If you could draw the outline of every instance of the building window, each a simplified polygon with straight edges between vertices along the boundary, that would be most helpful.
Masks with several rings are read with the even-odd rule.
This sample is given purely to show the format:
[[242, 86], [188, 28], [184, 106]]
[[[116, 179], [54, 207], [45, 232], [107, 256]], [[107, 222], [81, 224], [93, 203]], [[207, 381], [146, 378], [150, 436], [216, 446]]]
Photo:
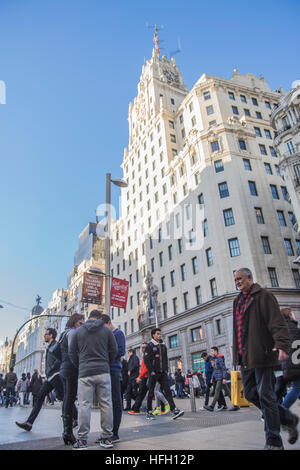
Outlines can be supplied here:
[[252, 101], [253, 105], [258, 106], [258, 104], [257, 99], [252, 97]]
[[251, 116], [250, 111], [249, 109], [244, 109], [245, 116], [249, 116], [250, 117]]
[[267, 153], [265, 145], [261, 144], [259, 144], [260, 152], [261, 154], [265, 156], [266, 154], [267, 156]]
[[219, 151], [219, 145], [218, 141], [214, 141], [212, 142], [211, 143], [211, 151], [214, 152]]
[[251, 164], [249, 159], [243, 159], [244, 166], [245, 170], [249, 171], [253, 171], [252, 170]]
[[245, 95], [240, 95], [241, 102], [246, 103], [247, 103], [247, 100]]
[[208, 234], [208, 224], [207, 219], [204, 219], [203, 224], [202, 222], [203, 226], [203, 235], [205, 238]]
[[267, 139], [271, 139], [272, 140], [271, 132], [269, 130], [265, 129], [264, 128], [265, 135]]
[[193, 275], [198, 274], [199, 269], [198, 268], [198, 261], [197, 256], [196, 256], [192, 258], [192, 262], [193, 274], [195, 274]]
[[232, 239], [228, 240], [229, 248], [230, 252], [230, 256], [233, 257], [240, 256], [240, 252], [239, 243], [237, 238]]
[[265, 254], [272, 254], [271, 249], [269, 242], [269, 238], [267, 236], [263, 236], [261, 237], [263, 249]]
[[296, 220], [295, 216], [293, 212], [288, 212], [288, 214], [291, 226], [293, 227], [295, 225], [296, 221]]
[[233, 92], [228, 92], [229, 99], [234, 100], [235, 100], [235, 96]]
[[193, 103], [192, 101], [189, 105], [189, 111], [192, 112], [193, 110]]
[[206, 249], [206, 254], [207, 264], [208, 266], [212, 266], [213, 265], [213, 261], [212, 250], [213, 249], [210, 248]]
[[185, 310], [188, 310], [189, 308], [189, 303], [188, 292], [185, 292], [183, 295], [184, 302], [184, 306]]
[[203, 206], [204, 208], [204, 196], [202, 192], [198, 197], [198, 202], [202, 208]]
[[293, 276], [296, 288], [300, 289], [300, 277], [299, 270], [297, 269], [292, 269]]
[[154, 258], [151, 258], [151, 271], [154, 272], [155, 270], [155, 262]]
[[159, 255], [160, 267], [162, 267], [164, 263], [163, 252], [160, 252]]
[[209, 100], [211, 98], [210, 91], [207, 91], [203, 92], [204, 101], [205, 100]]
[[256, 118], [258, 119], [262, 119], [262, 115], [261, 112], [256, 111]]
[[164, 319], [167, 319], [167, 302], [164, 302], [163, 305], [163, 315]]
[[135, 332], [134, 331], [134, 319], [131, 319], [131, 333]]
[[193, 116], [191, 122], [193, 128], [196, 124], [196, 118], [197, 117]]
[[277, 156], [276, 152], [273, 146], [269, 146], [269, 148], [271, 156], [276, 158]]
[[231, 208], [230, 209], [224, 210], [223, 209], [223, 214], [224, 218], [225, 226], [230, 226], [235, 224], [235, 222], [233, 212]]
[[161, 284], [162, 292], [165, 292], [166, 288], [165, 283], [165, 276], [161, 277]]
[[176, 335], [173, 335], [169, 337], [169, 347], [170, 349], [175, 348], [179, 346], [178, 337], [177, 333]]
[[285, 226], [287, 225], [286, 222], [285, 218], [284, 213], [283, 211], [277, 210], [277, 214], [280, 226]]
[[200, 305], [202, 303], [201, 288], [200, 286], [196, 286], [195, 288], [196, 304], [196, 305]]
[[271, 106], [270, 102], [266, 101], [265, 100], [265, 105], [267, 109], [271, 109]]
[[281, 189], [282, 194], [285, 201], [288, 201], [288, 193], [286, 187], [282, 186]]
[[218, 295], [217, 292], [217, 288], [216, 279], [214, 278], [210, 280], [210, 284], [211, 294], [213, 298], [217, 296]]
[[232, 106], [232, 111], [234, 115], [238, 115], [239, 113], [238, 108], [236, 106]]
[[229, 192], [227, 184], [227, 182], [222, 182], [224, 183], [220, 183], [218, 184], [219, 190], [220, 198], [224, 198], [229, 196]]
[[224, 168], [222, 160], [218, 160], [214, 162], [215, 170], [216, 173], [224, 171]]
[[184, 281], [187, 279], [186, 265], [184, 264], [183, 264], [180, 266], [181, 270], [181, 280]]
[[207, 115], [210, 115], [214, 113], [214, 110], [212, 105], [211, 105], [207, 107], [206, 108]]
[[171, 285], [173, 288], [175, 285], [175, 272], [173, 269], [170, 273]]
[[216, 325], [217, 335], [221, 335], [222, 334], [221, 325], [221, 319], [217, 319], [216, 321]]
[[249, 188], [250, 190], [250, 194], [253, 196], [258, 196], [258, 195], [256, 187], [256, 183], [253, 181], [248, 181]]
[[291, 155], [295, 153], [295, 149], [293, 143], [293, 141], [291, 140], [287, 142], [287, 145], [290, 156]]
[[178, 239], [178, 248], [180, 255], [183, 251], [183, 241], [182, 239]]
[[296, 240], [297, 250], [297, 254], [300, 255], [300, 240]]
[[260, 128], [256, 127], [254, 127], [254, 130], [257, 137], [262, 137], [261, 131]]
[[276, 185], [270, 185], [270, 187], [273, 199], [277, 199], [278, 201], [279, 197]]
[[176, 297], [172, 299], [173, 307], [173, 314], [176, 315], [178, 311], [177, 298], [178, 297]]
[[171, 142], [176, 143], [176, 136], [172, 134], [171, 133], [170, 138]]
[[274, 268], [268, 268], [269, 276], [272, 288], [273, 287], [279, 287], [278, 278], [277, 279], [276, 269]]
[[290, 239], [284, 239], [284, 243], [286, 248], [287, 255], [290, 256], [294, 256], [294, 252], [291, 241]]
[[271, 175], [273, 174], [272, 171], [271, 165], [268, 163], [264, 163], [264, 165], [266, 173]]
[[200, 341], [203, 340], [203, 333], [202, 326], [201, 326], [191, 329], [191, 336], [192, 342]]
[[173, 129], [175, 128], [174, 123], [174, 121], [170, 120], [169, 121], [169, 127]]
[[130, 309], [133, 309], [133, 296], [130, 296]]
[[175, 101], [172, 97], [171, 99], [171, 104], [174, 105], [175, 105]]
[[162, 228], [159, 228], [158, 233], [158, 242], [160, 243], [162, 240]]
[[247, 150], [247, 149], [245, 141], [240, 139], [239, 142], [240, 151], [241, 150]]
[[169, 245], [168, 248], [168, 252], [169, 260], [172, 260], [173, 256], [173, 249], [172, 245]]

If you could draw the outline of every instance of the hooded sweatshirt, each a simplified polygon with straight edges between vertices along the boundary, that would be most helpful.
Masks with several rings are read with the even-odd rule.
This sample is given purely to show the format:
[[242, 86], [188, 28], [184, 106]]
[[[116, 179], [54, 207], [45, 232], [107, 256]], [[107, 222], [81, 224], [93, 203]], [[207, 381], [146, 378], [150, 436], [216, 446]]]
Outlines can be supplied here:
[[116, 340], [111, 330], [104, 326], [103, 320], [87, 320], [83, 325], [76, 329], [70, 340], [69, 349], [69, 357], [75, 367], [79, 369], [79, 378], [98, 375], [110, 372], [110, 366], [116, 358], [118, 351]]

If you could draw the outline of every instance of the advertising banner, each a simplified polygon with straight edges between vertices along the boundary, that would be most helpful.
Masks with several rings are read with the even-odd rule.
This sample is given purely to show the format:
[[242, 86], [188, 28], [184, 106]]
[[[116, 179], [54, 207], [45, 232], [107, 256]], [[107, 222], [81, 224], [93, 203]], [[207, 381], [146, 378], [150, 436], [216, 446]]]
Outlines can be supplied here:
[[111, 282], [111, 302], [110, 302], [112, 307], [116, 307], [124, 309], [126, 309], [129, 287], [129, 283], [128, 281], [112, 277]]
[[84, 273], [81, 302], [94, 304], [101, 305], [102, 303], [103, 281], [103, 276], [96, 274]]

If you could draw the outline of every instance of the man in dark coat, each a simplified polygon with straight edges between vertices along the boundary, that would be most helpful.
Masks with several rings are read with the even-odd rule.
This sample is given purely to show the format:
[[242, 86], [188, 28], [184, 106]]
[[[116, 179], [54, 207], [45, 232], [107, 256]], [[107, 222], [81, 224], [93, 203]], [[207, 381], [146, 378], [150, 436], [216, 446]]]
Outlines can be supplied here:
[[233, 305], [233, 364], [241, 366], [241, 372], [245, 398], [261, 409], [264, 418], [266, 442], [265, 449], [270, 450], [276, 450], [283, 449], [282, 440], [280, 434], [280, 424], [285, 425], [289, 433], [289, 443], [295, 443], [298, 437], [297, 425], [298, 417], [278, 404], [274, 388], [275, 384], [274, 367], [278, 365], [278, 361], [287, 360], [290, 347], [290, 339], [287, 325], [280, 311], [278, 303], [275, 297], [265, 289], [261, 288], [259, 284], [254, 283], [251, 271], [247, 268], [240, 268], [235, 273], [235, 281], [240, 293], [235, 299]]
[[6, 375], [4, 381], [5, 379], [6, 397], [6, 402], [5, 407], [8, 408], [9, 403], [12, 408], [13, 404], [13, 400], [15, 395], [15, 387], [17, 383], [17, 376], [14, 371], [13, 367], [11, 367], [9, 372]]
[[31, 413], [27, 420], [23, 423], [17, 422], [16, 423], [19, 427], [27, 431], [31, 431], [32, 426], [40, 411], [46, 397], [51, 391], [55, 389], [56, 395], [59, 400], [63, 400], [63, 386], [60, 377], [59, 372], [61, 361], [57, 359], [54, 353], [54, 350], [57, 344], [56, 340], [57, 332], [54, 328], [48, 328], [45, 333], [44, 337], [47, 344], [48, 342], [48, 347], [46, 351], [45, 367], [46, 379], [40, 390], [36, 401], [34, 405]]
[[137, 385], [136, 380], [139, 375], [139, 370], [140, 364], [139, 359], [136, 355], [134, 350], [130, 349], [128, 352], [128, 359], [127, 363], [128, 367], [128, 380], [126, 392], [126, 409], [127, 411], [131, 410], [131, 399], [136, 399], [137, 393]]

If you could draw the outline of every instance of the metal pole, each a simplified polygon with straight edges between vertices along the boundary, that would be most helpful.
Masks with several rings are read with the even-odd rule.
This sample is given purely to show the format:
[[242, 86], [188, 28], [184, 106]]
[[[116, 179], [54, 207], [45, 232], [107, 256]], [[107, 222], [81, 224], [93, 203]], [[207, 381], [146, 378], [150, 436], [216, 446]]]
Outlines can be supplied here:
[[106, 308], [106, 314], [110, 315], [110, 258], [110, 246], [111, 224], [111, 213], [110, 209], [111, 199], [111, 174], [107, 172], [106, 177], [106, 227], [105, 250], [105, 267], [106, 275], [105, 286]]
[[190, 394], [191, 410], [192, 412], [196, 412], [196, 404], [194, 390], [193, 384], [192, 377], [189, 377], [189, 384]]

